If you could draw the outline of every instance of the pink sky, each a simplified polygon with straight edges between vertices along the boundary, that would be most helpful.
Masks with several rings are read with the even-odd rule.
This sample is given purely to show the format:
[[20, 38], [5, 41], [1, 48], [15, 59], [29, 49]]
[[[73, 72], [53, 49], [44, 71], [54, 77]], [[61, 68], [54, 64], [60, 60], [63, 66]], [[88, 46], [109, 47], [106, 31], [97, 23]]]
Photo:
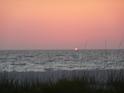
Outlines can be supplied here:
[[[85, 48], [85, 42], [87, 42], [87, 47], [90, 48], [105, 48], [105, 41], [107, 40], [108, 44], [108, 48], [118, 48], [120, 41], [124, 41], [124, 1], [122, 0], [56, 0], [4, 0], [0, 0], [0, 49], [73, 49], [76, 47], [81, 48], [81, 49]], [[121, 47], [124, 48], [124, 45]]]

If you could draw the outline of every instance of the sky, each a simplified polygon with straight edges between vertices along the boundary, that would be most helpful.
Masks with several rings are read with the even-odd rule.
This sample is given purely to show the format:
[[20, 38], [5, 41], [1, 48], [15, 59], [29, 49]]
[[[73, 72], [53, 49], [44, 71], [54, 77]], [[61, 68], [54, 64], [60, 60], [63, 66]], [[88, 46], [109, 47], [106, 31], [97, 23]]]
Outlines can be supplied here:
[[107, 48], [112, 48], [110, 49], [119, 48], [124, 48], [123, 41], [124, 43], [124, 0], [0, 0], [0, 49], [73, 49], [76, 47], [80, 49], [102, 49], [106, 48], [105, 46], [105, 42], [107, 42]]

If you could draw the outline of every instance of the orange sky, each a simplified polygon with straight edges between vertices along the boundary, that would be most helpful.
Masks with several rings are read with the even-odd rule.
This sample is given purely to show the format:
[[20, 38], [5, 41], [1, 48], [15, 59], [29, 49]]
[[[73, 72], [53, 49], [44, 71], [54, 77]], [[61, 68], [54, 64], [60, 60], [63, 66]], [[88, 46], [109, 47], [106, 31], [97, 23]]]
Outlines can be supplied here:
[[124, 0], [0, 0], [0, 49], [71, 49], [75, 47], [82, 48], [84, 48], [86, 40], [88, 44], [87, 43], [88, 48], [105, 48], [105, 40], [109, 41], [108, 42], [108, 48], [117, 48], [119, 45], [120, 41], [124, 41]]

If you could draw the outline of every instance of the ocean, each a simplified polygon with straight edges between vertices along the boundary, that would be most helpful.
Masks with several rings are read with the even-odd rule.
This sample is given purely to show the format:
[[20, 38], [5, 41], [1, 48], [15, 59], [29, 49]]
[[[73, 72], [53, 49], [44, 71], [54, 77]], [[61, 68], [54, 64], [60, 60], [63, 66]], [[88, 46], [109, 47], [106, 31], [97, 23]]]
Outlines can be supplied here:
[[10, 72], [40, 72], [53, 71], [64, 70], [68, 71], [79, 70], [97, 70], [116, 69], [123, 69], [124, 67], [124, 51], [123, 49], [117, 50], [118, 49], [112, 50], [81, 50], [77, 51], [71, 50], [1, 50], [0, 53], [0, 72], [5, 72], [3, 71]]

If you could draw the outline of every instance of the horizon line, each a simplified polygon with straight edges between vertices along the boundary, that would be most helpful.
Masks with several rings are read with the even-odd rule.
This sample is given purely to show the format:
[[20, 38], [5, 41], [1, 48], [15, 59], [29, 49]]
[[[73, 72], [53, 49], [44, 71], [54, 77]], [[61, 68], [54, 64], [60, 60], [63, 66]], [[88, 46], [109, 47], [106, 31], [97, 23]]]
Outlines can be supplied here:
[[[75, 50], [73, 49], [0, 49], [0, 51], [27, 51], [25, 50], [30, 51], [34, 51], [32, 50], [37, 51], [48, 51], [52, 50], [50, 51], [59, 50]], [[108, 49], [102, 48], [89, 48], [85, 49], [81, 48], [83, 49], [78, 48], [78, 51], [83, 50], [124, 50], [124, 48], [106, 48]]]

